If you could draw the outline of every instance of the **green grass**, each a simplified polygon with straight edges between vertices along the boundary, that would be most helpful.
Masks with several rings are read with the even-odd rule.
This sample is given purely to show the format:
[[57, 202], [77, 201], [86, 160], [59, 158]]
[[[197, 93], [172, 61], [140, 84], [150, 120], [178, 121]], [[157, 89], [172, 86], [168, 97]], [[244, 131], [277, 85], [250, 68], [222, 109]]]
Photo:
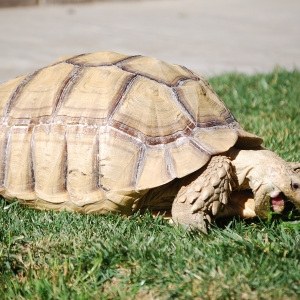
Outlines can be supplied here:
[[[209, 236], [198, 232], [188, 232], [181, 228], [170, 225], [161, 218], [153, 218], [150, 214], [138, 215], [128, 218], [117, 216], [101, 216], [81, 215], [70, 213], [41, 212], [22, 207], [17, 204], [8, 204], [0, 199], [0, 299], [200, 299], [299, 299], [300, 289], [300, 225], [296, 215], [288, 216], [283, 220], [275, 220], [268, 222], [234, 220], [230, 222], [225, 221], [213, 227]], [[238, 74], [228, 74], [213, 78], [209, 81], [237, 118], [246, 129], [265, 138], [265, 145], [288, 160], [300, 161], [299, 141], [300, 133], [300, 71], [287, 72], [279, 69], [268, 75], [247, 76]]]

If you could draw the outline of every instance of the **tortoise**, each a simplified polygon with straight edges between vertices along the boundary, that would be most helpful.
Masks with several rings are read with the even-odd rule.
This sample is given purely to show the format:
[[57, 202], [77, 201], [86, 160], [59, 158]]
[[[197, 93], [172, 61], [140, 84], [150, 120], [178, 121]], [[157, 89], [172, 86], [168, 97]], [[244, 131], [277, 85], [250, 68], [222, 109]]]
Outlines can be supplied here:
[[207, 232], [208, 225], [216, 218], [232, 215], [266, 218], [270, 210], [281, 212], [288, 197], [300, 210], [300, 163], [289, 163], [262, 146], [263, 139], [244, 130], [226, 106], [203, 77], [184, 67], [148, 57], [137, 55], [125, 55], [112, 52], [100, 52], [61, 58], [51, 65], [26, 75], [11, 80], [0, 85], [0, 106], [1, 114], [0, 137], [0, 194], [9, 201], [18, 198], [21, 203], [40, 209], [66, 210], [97, 214], [118, 213], [130, 215], [137, 211], [171, 212], [174, 222]]

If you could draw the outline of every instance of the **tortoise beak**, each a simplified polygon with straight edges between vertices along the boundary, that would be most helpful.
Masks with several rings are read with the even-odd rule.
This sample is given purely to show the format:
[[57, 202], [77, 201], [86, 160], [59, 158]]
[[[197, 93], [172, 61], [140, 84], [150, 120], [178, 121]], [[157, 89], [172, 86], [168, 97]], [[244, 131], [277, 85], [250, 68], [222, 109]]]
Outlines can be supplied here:
[[274, 212], [281, 213], [286, 207], [287, 202], [290, 201], [294, 204], [297, 210], [300, 211], [300, 185], [298, 181], [292, 180], [290, 188], [283, 191], [277, 190], [272, 192], [268, 192], [266, 187], [261, 186], [254, 194], [255, 206], [255, 211], [256, 215], [265, 220], [268, 216], [268, 213], [272, 211]]
[[268, 217], [269, 212], [276, 212], [280, 213], [284, 210], [286, 201], [287, 201], [287, 197], [279, 189], [272, 187], [272, 192], [270, 192], [270, 186], [268, 185], [263, 185], [254, 193], [255, 207], [255, 212], [257, 216], [263, 219], [267, 219]]
[[258, 190], [254, 195], [255, 207], [254, 212], [255, 210], [256, 215], [262, 219], [267, 219], [268, 217], [268, 213], [269, 213], [271, 209], [270, 205], [271, 207], [270, 201], [271, 197], [267, 195], [268, 194], [264, 191]]

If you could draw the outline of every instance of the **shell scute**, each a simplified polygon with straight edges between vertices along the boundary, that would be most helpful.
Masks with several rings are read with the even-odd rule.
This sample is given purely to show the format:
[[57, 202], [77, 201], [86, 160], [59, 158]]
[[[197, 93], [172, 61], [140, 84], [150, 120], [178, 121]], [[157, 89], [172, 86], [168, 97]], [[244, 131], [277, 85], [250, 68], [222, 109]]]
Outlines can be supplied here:
[[140, 161], [137, 171], [137, 179], [135, 187], [136, 190], [141, 190], [150, 188], [154, 186], [158, 186], [168, 182], [174, 178], [170, 172], [169, 167], [170, 169], [169, 163], [168, 154], [165, 147], [149, 147], [141, 154]]
[[20, 126], [11, 127], [9, 134], [9, 138], [7, 142], [6, 149], [5, 165], [1, 165], [5, 170], [5, 176], [4, 181], [5, 197], [11, 198], [16, 197], [27, 200], [32, 200], [36, 198], [34, 187], [34, 179], [32, 169], [31, 143], [32, 131], [33, 130], [32, 126], [28, 127]]
[[215, 128], [208, 128], [200, 129], [194, 133], [194, 138], [206, 151], [212, 155], [218, 154], [226, 151], [235, 144], [238, 139], [238, 133], [234, 130], [230, 128], [222, 127], [217, 127]]
[[106, 130], [99, 135], [99, 159], [100, 185], [105, 191], [114, 190], [134, 190], [136, 173], [140, 150], [139, 146], [129, 138], [124, 135], [115, 134], [114, 130]]
[[202, 81], [186, 81], [181, 85], [175, 88], [178, 94], [180, 100], [183, 104], [193, 116], [199, 127], [203, 127], [207, 126], [212, 122], [214, 122], [214, 125], [228, 125], [226, 120], [234, 118], [221, 100], [212, 92], [206, 87]]
[[6, 113], [6, 109], [10, 103], [9, 102], [10, 97], [13, 95], [17, 88], [23, 81], [28, 75], [24, 75], [11, 80], [0, 85], [0, 115], [2, 116]]
[[34, 156], [33, 164], [35, 175], [35, 189], [37, 198], [54, 203], [61, 203], [69, 201], [69, 196], [66, 185], [67, 177], [67, 156], [66, 133], [66, 128], [64, 125], [56, 124], [48, 125], [43, 124], [35, 126], [33, 142], [33, 158]]
[[193, 74], [186, 69], [180, 66], [164, 62], [158, 59], [147, 57], [141, 56], [130, 60], [122, 62], [119, 64], [122, 69], [133, 73], [138, 74], [164, 84], [171, 86], [178, 84], [178, 82], [182, 80], [195, 78]]
[[[74, 122], [75, 119], [80, 124], [82, 119], [89, 119], [100, 120], [104, 123], [113, 109], [117, 104], [117, 103], [122, 97], [126, 86], [133, 76], [132, 74], [128, 74], [113, 66], [98, 68], [92, 68], [88, 67], [83, 69], [80, 73], [78, 78], [65, 96], [60, 108], [57, 113], [55, 120], [62, 119], [66, 122]], [[72, 121], [68, 118], [63, 117], [68, 116], [72, 117]]]
[[112, 117], [113, 120], [123, 124], [140, 132], [149, 137], [164, 137], [185, 129], [191, 122], [181, 111], [176, 104], [171, 89], [166, 86], [143, 77], [138, 77], [134, 82], [122, 101], [119, 108]]
[[187, 139], [184, 139], [180, 142], [174, 143], [173, 147], [169, 148], [170, 155], [172, 159], [172, 163], [175, 175], [179, 178], [183, 177], [187, 174], [191, 173], [199, 169], [209, 161], [211, 155], [202, 149], [197, 147]]
[[76, 126], [68, 126], [66, 135], [67, 147], [67, 189], [70, 195], [70, 199], [75, 205], [82, 206], [96, 202], [100, 199], [104, 199], [105, 197], [104, 191], [100, 188], [99, 169], [99, 159], [98, 155], [99, 151], [99, 129], [96, 127], [78, 125]]
[[74, 68], [73, 65], [62, 64], [51, 66], [43, 69], [38, 72], [23, 86], [21, 90], [10, 99], [11, 103], [11, 108], [7, 113], [7, 117], [11, 126], [22, 122], [27, 123], [32, 119], [51, 116], [62, 90]]

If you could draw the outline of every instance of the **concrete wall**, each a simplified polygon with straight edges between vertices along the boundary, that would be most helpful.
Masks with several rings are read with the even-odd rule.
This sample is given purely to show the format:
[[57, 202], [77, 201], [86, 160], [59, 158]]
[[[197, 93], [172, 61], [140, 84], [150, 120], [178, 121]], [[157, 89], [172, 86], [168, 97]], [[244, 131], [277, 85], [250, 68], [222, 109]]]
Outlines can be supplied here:
[[48, 4], [58, 4], [77, 3], [95, 2], [108, 1], [131, 1], [129, 0], [0, 0], [0, 7], [4, 7], [23, 6], [39, 5]]
[[39, 0], [0, 0], [0, 7], [4, 7], [19, 6], [20, 6], [37, 5]]

